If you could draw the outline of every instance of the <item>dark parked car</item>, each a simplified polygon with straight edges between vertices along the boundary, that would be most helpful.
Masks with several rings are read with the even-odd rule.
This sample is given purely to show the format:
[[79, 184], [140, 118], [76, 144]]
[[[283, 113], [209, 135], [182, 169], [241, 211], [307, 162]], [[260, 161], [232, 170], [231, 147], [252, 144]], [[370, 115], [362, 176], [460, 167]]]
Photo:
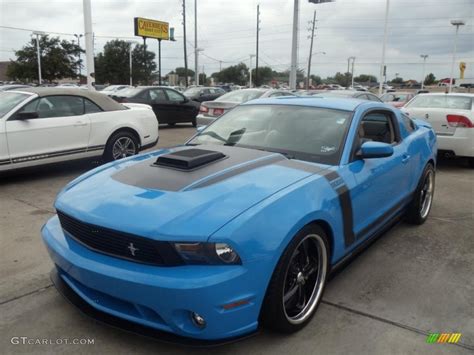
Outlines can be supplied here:
[[199, 103], [189, 99], [179, 92], [168, 87], [145, 86], [140, 87], [125, 89], [118, 92], [111, 97], [120, 102], [146, 104], [152, 106], [154, 112], [158, 119], [159, 123], [166, 123], [170, 125], [183, 122], [190, 122], [196, 127], [196, 117], [199, 111]]
[[184, 91], [184, 95], [189, 99], [198, 102], [211, 101], [226, 93], [224, 90], [218, 87], [193, 87]]
[[297, 96], [289, 91], [281, 90], [254, 88], [250, 89], [245, 89], [232, 91], [227, 93], [213, 101], [205, 102], [202, 103], [200, 109], [200, 113], [197, 117], [197, 122], [199, 126], [206, 126], [213, 122], [215, 119], [231, 109], [242, 103], [259, 98], [265, 98], [285, 96]]

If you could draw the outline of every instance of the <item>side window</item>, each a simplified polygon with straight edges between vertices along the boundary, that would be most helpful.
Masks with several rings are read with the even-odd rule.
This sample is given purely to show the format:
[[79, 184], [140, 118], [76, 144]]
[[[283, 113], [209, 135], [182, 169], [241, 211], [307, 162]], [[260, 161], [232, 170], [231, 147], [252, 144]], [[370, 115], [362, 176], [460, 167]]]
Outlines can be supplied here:
[[268, 97], [276, 97], [283, 96], [281, 92], [275, 92], [277, 93], [273, 93]]
[[403, 122], [404, 126], [409, 133], [413, 132], [415, 130], [415, 126], [413, 121], [407, 116], [403, 114], [402, 113]]
[[40, 99], [37, 109], [38, 114], [39, 118], [62, 117], [75, 116], [84, 114], [84, 105], [82, 97], [72, 96], [48, 96]]
[[377, 96], [370, 94], [366, 94], [369, 100], [374, 101], [380, 102], [381, 101]]
[[85, 113], [88, 114], [100, 112], [102, 112], [102, 109], [96, 105], [96, 104], [91, 101], [87, 99], [84, 99], [84, 105]]
[[40, 103], [40, 99], [35, 99], [27, 104], [22, 108], [17, 112], [37, 112], [39, 101]]
[[360, 126], [358, 130], [359, 137], [361, 141], [367, 140], [372, 141], [382, 142], [386, 143], [391, 144], [398, 142], [398, 140], [391, 115], [390, 113], [386, 112], [371, 112], [364, 117], [361, 122]]
[[204, 89], [203, 91], [202, 89], [202, 94], [206, 95], [210, 94], [210, 90], [208, 89]]
[[169, 89], [165, 89], [168, 97], [169, 101], [176, 102], [182, 102], [185, 100], [184, 96], [183, 96], [175, 91]]
[[161, 89], [152, 89], [149, 91], [150, 99], [153, 101], [166, 101], [167, 99], [163, 90]]

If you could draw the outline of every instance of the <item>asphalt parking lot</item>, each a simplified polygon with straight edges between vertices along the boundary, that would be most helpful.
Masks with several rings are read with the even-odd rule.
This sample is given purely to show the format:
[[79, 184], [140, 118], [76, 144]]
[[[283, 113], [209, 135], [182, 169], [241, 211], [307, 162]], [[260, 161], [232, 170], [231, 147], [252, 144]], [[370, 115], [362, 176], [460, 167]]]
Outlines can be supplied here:
[[[52, 286], [49, 276], [52, 265], [40, 237], [40, 228], [54, 212], [53, 203], [57, 192], [70, 180], [97, 165], [96, 161], [81, 161], [22, 171], [0, 176], [0, 241], [1, 249], [0, 270], [0, 328], [2, 353], [135, 353], [179, 353], [200, 352], [223, 354], [237, 353], [248, 354], [323, 354], [346, 353], [384, 354], [439, 353], [466, 354], [474, 352], [474, 170], [470, 170], [462, 161], [441, 161], [438, 167], [435, 198], [430, 217], [422, 227], [415, 227], [402, 223], [393, 228], [351, 263], [329, 283], [322, 303], [312, 322], [302, 331], [291, 336], [284, 336], [263, 331], [252, 337], [239, 342], [211, 349], [199, 350], [159, 342], [102, 325], [84, 316], [62, 298]], [[162, 127], [159, 146], [169, 146], [184, 142], [196, 130], [186, 125], [170, 128]], [[463, 333], [459, 344], [426, 344], [426, 336], [430, 333]], [[51, 340], [52, 344], [30, 345], [12, 344], [12, 336]], [[56, 339], [94, 339], [94, 345], [78, 345], [56, 344]]]

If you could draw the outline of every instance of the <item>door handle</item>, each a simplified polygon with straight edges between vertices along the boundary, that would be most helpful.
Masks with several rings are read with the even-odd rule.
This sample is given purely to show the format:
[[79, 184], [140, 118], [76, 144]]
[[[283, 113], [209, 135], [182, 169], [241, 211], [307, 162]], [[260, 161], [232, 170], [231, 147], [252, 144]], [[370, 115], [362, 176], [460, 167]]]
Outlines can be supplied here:
[[75, 127], [86, 126], [87, 124], [86, 122], [78, 121], [74, 124]]
[[403, 164], [405, 164], [409, 161], [410, 157], [411, 156], [407, 154], [403, 154], [402, 161]]

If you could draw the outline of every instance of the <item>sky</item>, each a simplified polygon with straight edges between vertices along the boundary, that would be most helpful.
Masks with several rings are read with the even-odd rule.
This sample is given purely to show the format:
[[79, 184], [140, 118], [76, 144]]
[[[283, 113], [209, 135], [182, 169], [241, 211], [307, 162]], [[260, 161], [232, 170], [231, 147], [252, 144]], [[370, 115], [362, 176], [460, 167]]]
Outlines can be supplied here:
[[[422, 64], [421, 54], [428, 54], [425, 74], [433, 72], [437, 78], [449, 77], [450, 73], [455, 34], [455, 27], [449, 23], [454, 19], [463, 19], [466, 24], [459, 29], [457, 56], [455, 66], [455, 77], [459, 76], [459, 61], [467, 62], [466, 78], [474, 78], [474, 34], [473, 30], [474, 0], [390, 0], [386, 57], [387, 76], [389, 80], [397, 76], [407, 79], [421, 80]], [[197, 23], [198, 47], [203, 49], [199, 57], [199, 70], [210, 74], [228, 66], [243, 62], [249, 65], [249, 55], [256, 53], [256, 9], [260, 4], [260, 39], [259, 64], [280, 71], [289, 69], [291, 52], [291, 33], [293, 17], [293, 0], [197, 0]], [[379, 76], [382, 49], [386, 0], [340, 0], [330, 3], [316, 5], [304, 0], [300, 0], [298, 66], [306, 70], [309, 52], [309, 24], [316, 9], [317, 20], [311, 73], [324, 77], [347, 71], [347, 57], [355, 56], [354, 76], [365, 73]], [[140, 37], [134, 37], [133, 17], [144, 17], [169, 22], [175, 29], [176, 42], [162, 42], [162, 70], [164, 74], [184, 65], [182, 15], [182, 0], [92, 0], [93, 30], [95, 34], [95, 53], [100, 52], [106, 42], [116, 38], [141, 41]], [[65, 39], [75, 39], [71, 34], [84, 32], [82, 0], [0, 0], [0, 60], [15, 59], [14, 50], [20, 49], [30, 38], [31, 30], [46, 31]], [[194, 0], [186, 0], [188, 66], [194, 70]], [[148, 40], [149, 49], [157, 52], [157, 40]], [[84, 38], [81, 43], [84, 48]]]

